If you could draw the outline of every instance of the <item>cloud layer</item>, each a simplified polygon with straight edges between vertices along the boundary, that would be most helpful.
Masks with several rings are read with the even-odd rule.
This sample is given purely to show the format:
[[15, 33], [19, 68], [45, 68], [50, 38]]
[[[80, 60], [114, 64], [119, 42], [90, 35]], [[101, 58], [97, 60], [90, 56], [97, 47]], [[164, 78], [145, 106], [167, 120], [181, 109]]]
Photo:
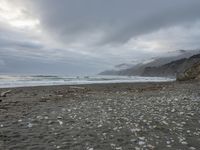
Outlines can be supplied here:
[[[171, 51], [179, 49], [195, 49], [200, 48], [200, 1], [194, 0], [170, 0], [166, 1], [154, 0], [149, 1], [143, 0], [79, 0], [59, 0], [59, 2], [54, 0], [16, 0], [10, 1], [4, 0], [0, 0], [0, 70], [9, 72], [21, 70], [20, 72], [31, 72], [39, 73], [46, 68], [47, 72], [53, 73], [80, 74], [94, 73], [102, 70], [107, 69], [116, 64], [124, 62], [141, 61], [145, 59], [159, 55], [167, 51]], [[37, 67], [39, 63], [44, 68]]]

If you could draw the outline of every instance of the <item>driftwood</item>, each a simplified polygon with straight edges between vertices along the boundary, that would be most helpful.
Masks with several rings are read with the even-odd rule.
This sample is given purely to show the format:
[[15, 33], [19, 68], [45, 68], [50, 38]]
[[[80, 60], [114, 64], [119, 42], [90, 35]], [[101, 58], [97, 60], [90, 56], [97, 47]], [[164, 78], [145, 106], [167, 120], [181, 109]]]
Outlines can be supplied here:
[[7, 97], [5, 96], [11, 92], [11, 90], [10, 90], [3, 92], [0, 94], [0, 97]]

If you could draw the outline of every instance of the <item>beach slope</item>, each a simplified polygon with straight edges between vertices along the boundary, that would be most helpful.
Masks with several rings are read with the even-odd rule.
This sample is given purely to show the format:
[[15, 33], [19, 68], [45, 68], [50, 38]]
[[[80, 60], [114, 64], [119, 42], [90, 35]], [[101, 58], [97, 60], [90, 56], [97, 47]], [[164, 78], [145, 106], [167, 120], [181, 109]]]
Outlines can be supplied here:
[[141, 149], [187, 149], [194, 150], [200, 149], [200, 84], [197, 82], [185, 82], [181, 83], [177, 82], [169, 82], [167, 83], [139, 83], [101, 84], [74, 86], [55, 86], [35, 87], [0, 89], [0, 93], [11, 90], [0, 98], [0, 149], [5, 150], [49, 150], [53, 149], [90, 150], [109, 150], [114, 149], [118, 150]]

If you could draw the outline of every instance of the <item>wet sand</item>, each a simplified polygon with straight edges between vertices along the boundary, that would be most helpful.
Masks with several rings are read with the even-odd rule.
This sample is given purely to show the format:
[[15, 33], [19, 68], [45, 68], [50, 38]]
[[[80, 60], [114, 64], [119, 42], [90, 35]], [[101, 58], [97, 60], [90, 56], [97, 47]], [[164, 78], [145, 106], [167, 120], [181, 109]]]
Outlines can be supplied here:
[[[172, 82], [168, 83], [138, 83], [102, 84], [71, 86], [50, 86], [38, 87], [12, 88], [10, 93], [7, 93], [6, 97], [0, 97], [0, 150], [52, 150], [56, 149], [71, 150], [149, 150], [153, 149], [158, 150], [196, 150], [200, 149], [200, 83], [196, 82], [189, 82], [183, 83]], [[7, 91], [9, 89], [0, 89], [0, 93]]]

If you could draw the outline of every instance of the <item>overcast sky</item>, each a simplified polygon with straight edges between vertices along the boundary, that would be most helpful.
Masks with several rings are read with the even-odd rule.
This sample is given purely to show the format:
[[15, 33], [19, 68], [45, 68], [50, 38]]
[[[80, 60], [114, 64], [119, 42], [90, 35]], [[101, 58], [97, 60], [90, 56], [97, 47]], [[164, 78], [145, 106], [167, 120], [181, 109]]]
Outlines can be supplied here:
[[200, 0], [104, 0], [0, 0], [0, 73], [31, 73], [38, 74], [43, 73], [72, 75], [73, 74], [94, 74], [109, 68], [117, 64], [124, 63], [137, 63], [152, 57], [163, 55], [169, 51], [174, 51], [180, 49], [200, 49]]

